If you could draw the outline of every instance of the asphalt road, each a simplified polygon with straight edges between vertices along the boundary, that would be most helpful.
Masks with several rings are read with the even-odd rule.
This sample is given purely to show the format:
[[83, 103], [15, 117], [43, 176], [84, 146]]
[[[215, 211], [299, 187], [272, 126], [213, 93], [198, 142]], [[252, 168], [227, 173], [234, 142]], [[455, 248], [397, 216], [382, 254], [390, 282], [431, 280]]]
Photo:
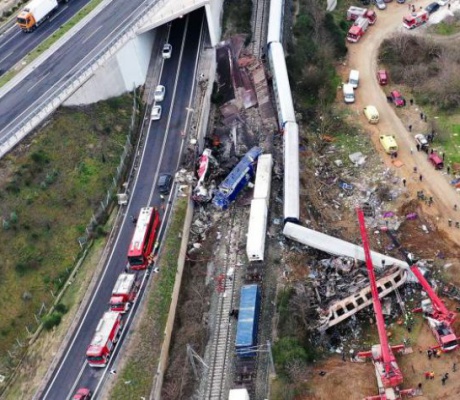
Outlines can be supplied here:
[[87, 4], [92, 0], [69, 0], [69, 2], [60, 4], [58, 9], [50, 18], [42, 24], [33, 33], [25, 33], [15, 24], [4, 32], [0, 37], [0, 75], [11, 69], [15, 64], [26, 56], [30, 52], [34, 49], [43, 41], [49, 37], [61, 27], [66, 22]]
[[[172, 57], [164, 61], [160, 82], [166, 87], [166, 96], [162, 103], [163, 113], [160, 121], [151, 121], [143, 150], [142, 158], [132, 190], [133, 195], [129, 201], [122, 226], [115, 241], [108, 261], [100, 278], [94, 294], [67, 351], [62, 358], [41, 398], [49, 400], [60, 400], [68, 398], [78, 387], [88, 387], [94, 391], [103, 377], [107, 374], [107, 369], [94, 369], [86, 365], [85, 352], [100, 318], [108, 308], [107, 304], [117, 277], [125, 269], [127, 251], [134, 229], [130, 216], [138, 214], [141, 207], [149, 205], [160, 206], [161, 200], [155, 186], [159, 172], [176, 173], [183, 144], [182, 131], [188, 121], [191, 95], [194, 89], [195, 75], [202, 28], [203, 12], [197, 11], [188, 16], [174, 21], [171, 26], [169, 41], [173, 45]], [[124, 319], [129, 319], [129, 313]], [[157, 55], [160, 57], [160, 48]]]
[[[53, 93], [59, 91], [71, 77], [99, 53], [116, 34], [122, 31], [129, 21], [138, 19], [145, 8], [146, 0], [113, 0], [97, 17], [92, 19], [81, 31], [76, 34], [55, 53], [31, 73], [18, 85], [0, 98], [0, 144], [5, 140], [12, 127], [20, 125], [24, 117], [38, 110], [39, 106]], [[43, 25], [35, 32], [28, 34], [29, 37], [39, 32]]]

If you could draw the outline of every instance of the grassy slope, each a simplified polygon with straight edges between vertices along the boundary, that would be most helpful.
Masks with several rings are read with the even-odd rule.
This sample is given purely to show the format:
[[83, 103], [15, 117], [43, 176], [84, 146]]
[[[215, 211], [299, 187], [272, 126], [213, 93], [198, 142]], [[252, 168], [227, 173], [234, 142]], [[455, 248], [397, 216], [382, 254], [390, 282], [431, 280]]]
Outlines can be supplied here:
[[52, 302], [51, 290], [57, 292], [67, 276], [80, 250], [77, 238], [83, 235], [93, 213], [105, 195], [110, 184], [128, 133], [132, 103], [130, 95], [122, 98], [79, 109], [61, 109], [39, 134], [21, 144], [19, 148], [0, 162], [0, 169], [3, 178], [0, 184], [0, 210], [4, 223], [9, 229], [0, 229], [0, 252], [2, 259], [0, 266], [0, 302], [5, 306], [0, 309], [0, 355], [4, 359], [6, 351], [10, 349], [18, 335], [23, 338], [26, 334], [25, 325], [34, 330], [37, 325], [33, 314], [38, 312], [42, 301], [49, 307]]

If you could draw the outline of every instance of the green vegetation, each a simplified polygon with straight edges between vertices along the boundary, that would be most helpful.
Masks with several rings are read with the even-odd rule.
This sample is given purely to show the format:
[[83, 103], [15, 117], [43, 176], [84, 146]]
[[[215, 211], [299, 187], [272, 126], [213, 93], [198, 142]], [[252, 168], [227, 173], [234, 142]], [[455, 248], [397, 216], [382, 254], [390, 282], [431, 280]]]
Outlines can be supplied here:
[[[25, 64], [29, 64], [50, 47], [68, 32], [99, 5], [103, 0], [92, 0], [69, 21], [65, 24], [59, 27], [49, 38], [44, 41], [40, 43], [40, 45], [25, 57], [23, 61]], [[18, 72], [10, 70], [6, 73], [0, 78], [0, 88], [4, 85], [14, 77]]]
[[223, 19], [223, 31], [225, 37], [229, 37], [235, 34], [251, 34], [251, 28], [252, 2], [245, 0], [228, 0], [224, 2]]
[[335, 65], [336, 60], [346, 55], [347, 51], [345, 44], [345, 39], [349, 23], [343, 23], [343, 14], [335, 13], [336, 14], [327, 13], [324, 9], [324, 3], [316, 1], [299, 0], [299, 11], [295, 21], [292, 40], [288, 45], [287, 56], [286, 60], [290, 77], [291, 87], [297, 87], [293, 94], [296, 105], [296, 111], [302, 114], [304, 121], [309, 122], [316, 112], [323, 112], [325, 108], [335, 100], [338, 82], [340, 82], [336, 74]]
[[432, 24], [428, 29], [429, 32], [439, 35], [448, 36], [455, 34], [460, 32], [460, 13], [455, 12], [453, 16], [448, 16], [442, 21], [436, 24]]
[[[110, 396], [113, 400], [137, 399], [141, 397], [148, 397], [152, 388], [152, 376], [157, 367], [159, 359], [166, 321], [168, 316], [177, 268], [177, 263], [181, 242], [181, 236], [187, 208], [187, 198], [179, 198], [176, 203], [173, 218], [165, 239], [159, 260], [160, 272], [156, 279], [151, 282], [148, 296], [146, 300], [146, 310], [142, 312], [141, 323], [133, 339], [136, 343], [131, 347], [132, 351], [129, 356], [125, 366], [120, 373], [116, 384]], [[147, 373], [138, 373], [143, 370]]]
[[[82, 235], [112, 182], [130, 126], [132, 109], [132, 96], [126, 94], [117, 102], [101, 102], [89, 107], [59, 109], [39, 134], [29, 137], [15, 150], [0, 161], [1, 176], [0, 181], [0, 210], [3, 221], [3, 228], [0, 232], [0, 252], [2, 259], [0, 266], [0, 300], [4, 306], [0, 312], [0, 362], [10, 368], [16, 363], [5, 355], [12, 349], [17, 337], [22, 341], [27, 335], [26, 327], [33, 333], [37, 327], [36, 318], [42, 318], [53, 304], [54, 297], [64, 285], [81, 250], [77, 240]], [[60, 303], [53, 313], [43, 319], [46, 328], [50, 329], [58, 324], [67, 307]]]

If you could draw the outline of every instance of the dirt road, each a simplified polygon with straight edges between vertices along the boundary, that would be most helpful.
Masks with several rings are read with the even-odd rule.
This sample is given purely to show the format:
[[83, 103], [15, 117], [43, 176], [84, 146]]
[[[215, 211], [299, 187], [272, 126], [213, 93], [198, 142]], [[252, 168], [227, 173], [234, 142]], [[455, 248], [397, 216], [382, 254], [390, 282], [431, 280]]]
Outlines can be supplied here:
[[[376, 72], [378, 68], [377, 57], [379, 47], [383, 40], [397, 32], [408, 32], [402, 25], [402, 17], [408, 13], [408, 4], [387, 3], [387, 9], [383, 11], [376, 10], [378, 17], [376, 24], [371, 27], [359, 43], [349, 45], [349, 58], [347, 67], [360, 70], [360, 86], [356, 92], [356, 103], [350, 107], [360, 111], [367, 105], [375, 105], [380, 113], [380, 121], [378, 125], [372, 126], [362, 117], [362, 124], [370, 134], [376, 148], [385, 164], [394, 171], [401, 179], [406, 178], [408, 190], [412, 198], [416, 198], [416, 191], [422, 190], [434, 199], [434, 205], [423, 209], [437, 221], [438, 229], [444, 230], [456, 244], [460, 244], [460, 229], [448, 228], [448, 219], [452, 219], [454, 226], [456, 221], [460, 222], [460, 196], [449, 183], [451, 177], [442, 171], [436, 171], [428, 161], [425, 152], [417, 152], [413, 136], [417, 133], [425, 133], [431, 131], [430, 118], [435, 117], [428, 115], [428, 124], [420, 120], [420, 110], [416, 104], [410, 107], [409, 102], [410, 95], [404, 93], [408, 104], [402, 112], [407, 126], [402, 121], [396, 113], [393, 105], [387, 102], [386, 93], [399, 88], [391, 82], [385, 88], [379, 85], [376, 78]], [[395, 135], [399, 146], [398, 160], [404, 162], [403, 166], [396, 168], [389, 156], [384, 153], [378, 140], [380, 134], [390, 134]], [[430, 0], [412, 2], [417, 7], [426, 7]], [[419, 26], [417, 34], [421, 34], [427, 28]], [[413, 127], [412, 134], [408, 132], [407, 127], [410, 123]], [[459, 211], [453, 211], [456, 203], [459, 207]], [[416, 165], [418, 173], [413, 172]], [[419, 181], [422, 174], [423, 180]], [[446, 12], [442, 10], [437, 12]]]

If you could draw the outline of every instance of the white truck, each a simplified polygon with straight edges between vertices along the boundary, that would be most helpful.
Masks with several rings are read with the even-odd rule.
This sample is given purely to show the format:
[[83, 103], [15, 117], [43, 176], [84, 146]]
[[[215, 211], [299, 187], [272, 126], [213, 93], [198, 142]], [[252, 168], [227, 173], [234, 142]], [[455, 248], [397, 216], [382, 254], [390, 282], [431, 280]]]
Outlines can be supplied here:
[[352, 21], [354, 21], [360, 17], [366, 18], [369, 20], [369, 24], [371, 25], [375, 24], [377, 17], [375, 11], [369, 10], [364, 8], [353, 6], [351, 6], [347, 11], [347, 20]]
[[43, 22], [50, 17], [51, 14], [57, 9], [59, 4], [57, 0], [32, 0], [19, 14], [17, 18], [17, 23], [21, 29], [25, 32], [31, 32]]
[[228, 400], [250, 400], [250, 398], [247, 389], [243, 388], [239, 388], [241, 389], [231, 389], [229, 393], [229, 397]]

